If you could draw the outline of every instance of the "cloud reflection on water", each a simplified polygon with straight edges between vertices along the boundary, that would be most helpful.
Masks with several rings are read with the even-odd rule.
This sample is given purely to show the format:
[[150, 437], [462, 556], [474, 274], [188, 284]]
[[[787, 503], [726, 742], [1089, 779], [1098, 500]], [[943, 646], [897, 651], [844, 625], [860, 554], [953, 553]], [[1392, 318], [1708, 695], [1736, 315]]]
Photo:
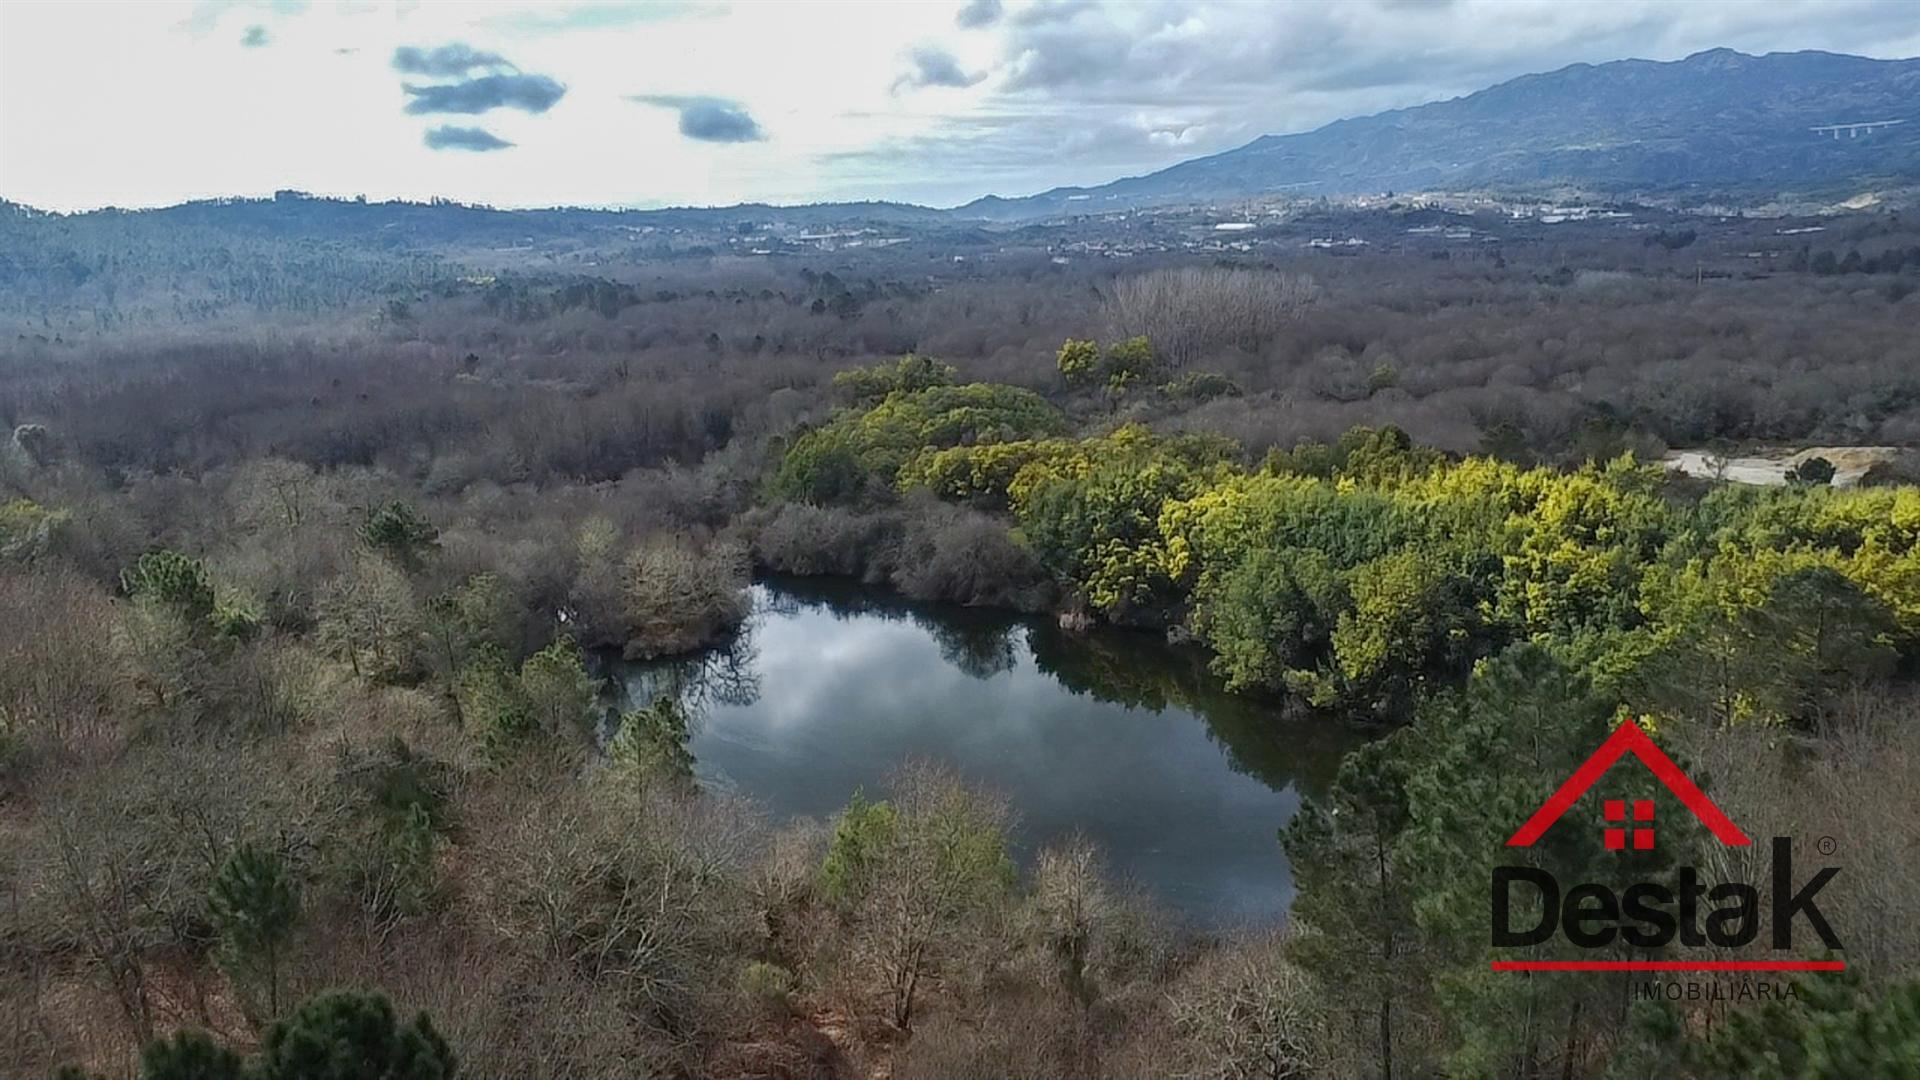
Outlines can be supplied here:
[[[1347, 740], [1322, 721], [1303, 734], [1300, 721], [1228, 695], [1168, 685], [1165, 698], [1190, 702], [1159, 709], [1121, 703], [1141, 699], [1140, 686], [1104, 688], [1098, 663], [1088, 664], [1076, 688], [1062, 681], [1069, 666], [1101, 648], [1120, 650], [1109, 666], [1136, 678], [1151, 674], [1158, 644], [1138, 637], [1063, 639], [1043, 625], [978, 612], [920, 609], [885, 601], [810, 598], [780, 586], [759, 585], [747, 642], [757, 698], [710, 702], [696, 724], [693, 746], [702, 780], [751, 796], [779, 815], [830, 817], [858, 789], [878, 794], [895, 768], [913, 758], [929, 758], [1007, 796], [1018, 815], [1016, 840], [1023, 854], [1079, 830], [1100, 844], [1113, 868], [1195, 919], [1216, 924], [1277, 914], [1291, 898], [1291, 881], [1275, 833], [1299, 807], [1301, 782], [1323, 788]], [[643, 669], [627, 669], [629, 687], [642, 677]], [[1036, 662], [1035, 642], [1054, 653]]]

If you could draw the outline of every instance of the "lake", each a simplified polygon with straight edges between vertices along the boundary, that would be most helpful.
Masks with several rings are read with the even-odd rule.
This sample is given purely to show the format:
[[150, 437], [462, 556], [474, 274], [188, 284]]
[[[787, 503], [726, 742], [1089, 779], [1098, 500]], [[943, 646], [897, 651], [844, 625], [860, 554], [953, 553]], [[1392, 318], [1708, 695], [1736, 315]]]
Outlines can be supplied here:
[[1170, 647], [1157, 634], [1111, 629], [1069, 634], [1046, 619], [954, 607], [915, 604], [846, 583], [812, 579], [763, 581], [752, 589], [753, 614], [732, 646], [680, 661], [616, 665], [614, 675], [624, 701], [640, 705], [662, 692], [680, 693], [695, 716], [691, 746], [702, 785], [749, 796], [778, 816], [831, 817], [859, 789], [879, 798], [892, 771], [911, 759], [931, 759], [1008, 798], [1018, 817], [1013, 839], [1020, 856], [1079, 831], [1100, 845], [1112, 871], [1198, 924], [1220, 928], [1284, 912], [1292, 896], [1291, 875], [1275, 836], [1307, 795], [1322, 794], [1356, 735], [1330, 719], [1285, 715], [1277, 704], [1224, 693], [1198, 649]]

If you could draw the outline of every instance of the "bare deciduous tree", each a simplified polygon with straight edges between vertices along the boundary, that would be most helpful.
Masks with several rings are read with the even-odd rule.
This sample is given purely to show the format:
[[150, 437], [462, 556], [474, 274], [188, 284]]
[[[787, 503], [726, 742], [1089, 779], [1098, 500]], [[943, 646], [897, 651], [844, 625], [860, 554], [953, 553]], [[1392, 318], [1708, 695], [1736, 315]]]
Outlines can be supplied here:
[[685, 1050], [698, 1028], [698, 1009], [713, 982], [731, 983], [733, 971], [715, 962], [724, 941], [748, 922], [746, 895], [739, 887], [748, 857], [746, 818], [717, 802], [688, 803], [678, 796], [642, 795], [619, 783], [548, 788], [531, 779], [495, 794], [501, 801], [487, 812], [490, 834], [479, 851], [484, 911], [492, 932], [534, 968], [613, 996], [658, 1042]]
[[714, 543], [702, 551], [686, 540], [660, 538], [645, 543], [627, 560], [624, 593], [628, 637], [626, 651], [631, 658], [684, 652], [712, 643], [739, 623], [747, 611], [744, 590], [748, 581], [748, 563], [744, 549], [733, 543]]
[[930, 765], [914, 764], [901, 772], [890, 787], [889, 814], [881, 816], [859, 839], [864, 850], [849, 861], [848, 887], [856, 962], [882, 990], [888, 1003], [888, 1018], [898, 1029], [910, 1028], [922, 982], [959, 958], [963, 942], [972, 940], [983, 919], [997, 912], [1012, 884], [1013, 868], [1004, 843], [1011, 812], [1003, 801], [969, 789], [954, 774]]
[[1310, 977], [1285, 958], [1280, 936], [1274, 935], [1215, 953], [1194, 968], [1173, 991], [1169, 1004], [1178, 1030], [1187, 1039], [1188, 1064], [1181, 1074], [1194, 1080], [1284, 1080], [1322, 1074], [1345, 1075], [1332, 1067], [1329, 1036], [1318, 993]]
[[1228, 347], [1256, 353], [1263, 348], [1317, 296], [1318, 287], [1310, 277], [1267, 271], [1213, 267], [1188, 267], [1157, 270], [1116, 280], [1107, 301], [1107, 316], [1118, 337], [1147, 336], [1162, 359], [1180, 368]]
[[380, 682], [402, 681], [420, 669], [425, 626], [420, 604], [403, 572], [386, 560], [364, 556], [356, 559], [350, 571], [323, 587], [318, 600], [319, 638], [323, 648], [350, 661], [356, 674]]

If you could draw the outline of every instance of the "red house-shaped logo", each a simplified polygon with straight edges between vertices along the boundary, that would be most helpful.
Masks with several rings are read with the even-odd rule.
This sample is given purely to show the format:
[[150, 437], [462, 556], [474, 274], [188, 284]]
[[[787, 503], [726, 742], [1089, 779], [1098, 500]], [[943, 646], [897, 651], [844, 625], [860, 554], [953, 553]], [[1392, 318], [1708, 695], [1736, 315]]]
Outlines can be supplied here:
[[[1531, 847], [1620, 758], [1631, 753], [1726, 846], [1749, 846], [1752, 842], [1670, 758], [1657, 747], [1637, 723], [1630, 719], [1623, 721], [1606, 741], [1548, 798], [1506, 842], [1509, 847]], [[1622, 800], [1608, 800], [1604, 806], [1606, 848], [1648, 850], [1654, 846], [1653, 805], [1650, 800], [1635, 800], [1632, 806], [1632, 821], [1628, 822], [1627, 804]]]

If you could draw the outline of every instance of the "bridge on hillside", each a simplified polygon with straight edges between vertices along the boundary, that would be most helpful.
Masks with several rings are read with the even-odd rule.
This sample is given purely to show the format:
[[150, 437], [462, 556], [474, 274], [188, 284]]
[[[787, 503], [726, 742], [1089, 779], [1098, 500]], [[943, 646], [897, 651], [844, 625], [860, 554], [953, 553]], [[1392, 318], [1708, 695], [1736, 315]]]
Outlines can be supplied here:
[[1904, 119], [1883, 120], [1815, 126], [1809, 129], [1818, 134], [1831, 133], [1833, 138], [1838, 140], [1844, 130], [1849, 138], [1857, 138], [1863, 133], [1870, 133], [1888, 127], [1905, 123]]

